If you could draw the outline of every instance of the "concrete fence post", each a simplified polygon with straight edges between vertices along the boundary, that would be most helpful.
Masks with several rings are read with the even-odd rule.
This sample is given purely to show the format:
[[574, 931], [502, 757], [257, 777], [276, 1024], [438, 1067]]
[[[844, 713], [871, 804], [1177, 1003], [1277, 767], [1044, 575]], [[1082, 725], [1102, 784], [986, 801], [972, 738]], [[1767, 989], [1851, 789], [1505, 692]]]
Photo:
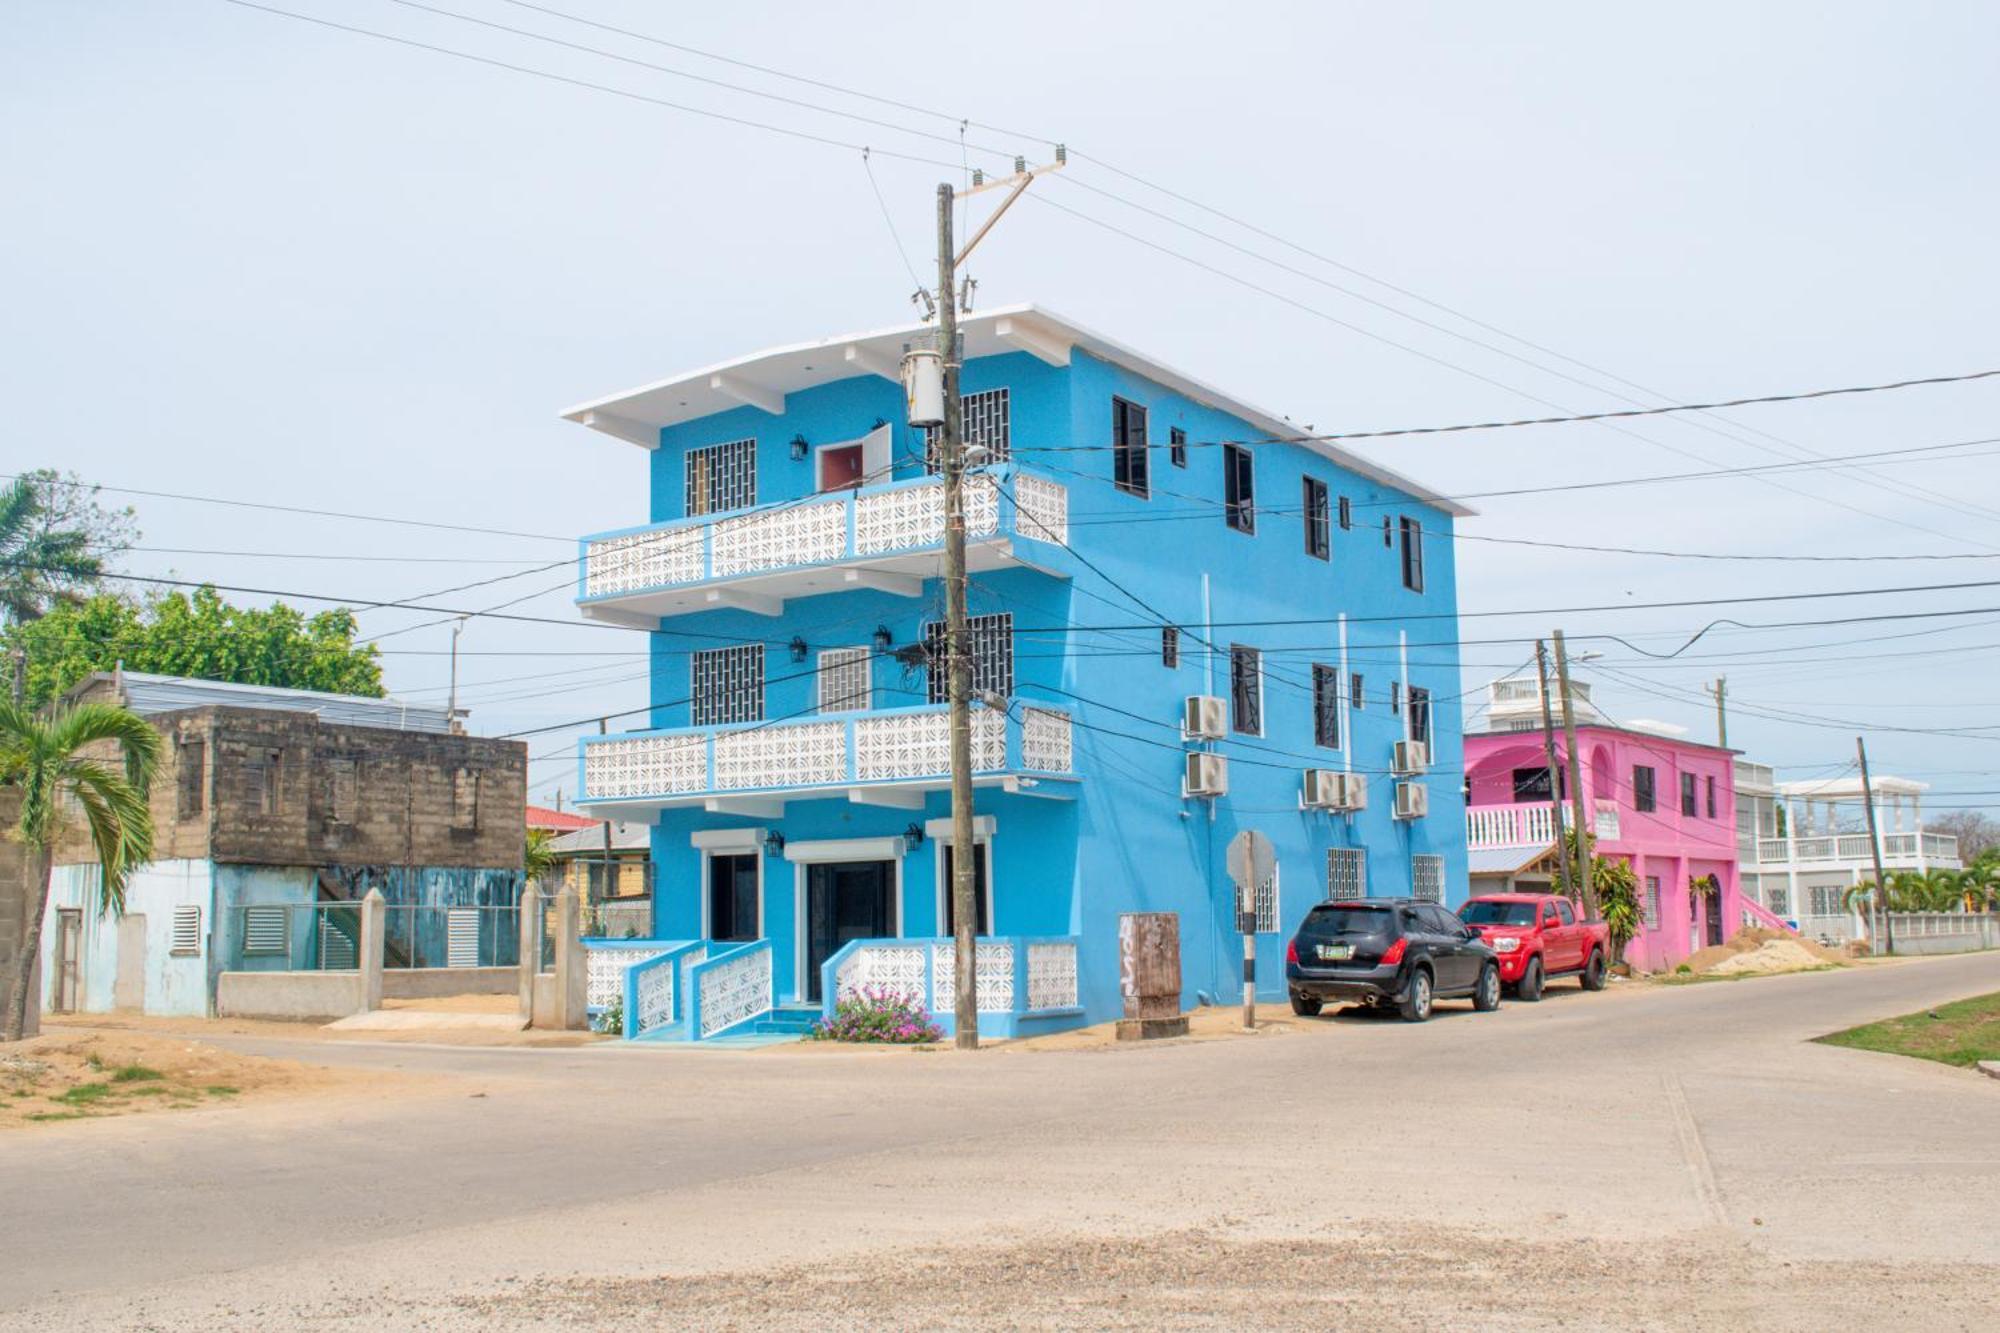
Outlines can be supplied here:
[[587, 975], [585, 953], [580, 934], [581, 915], [579, 893], [574, 885], [560, 891], [557, 900], [557, 934], [555, 964], [556, 1026], [570, 1031], [587, 1027]]
[[524, 887], [519, 897], [518, 920], [518, 937], [519, 1010], [522, 1018], [532, 1024], [534, 1017], [535, 980], [540, 970], [542, 921], [543, 917], [542, 898], [539, 888], [531, 883]]
[[386, 902], [379, 888], [370, 890], [362, 901], [359, 948], [359, 1008], [365, 1012], [379, 1010], [382, 1006], [384, 983], [383, 977], [386, 939]]

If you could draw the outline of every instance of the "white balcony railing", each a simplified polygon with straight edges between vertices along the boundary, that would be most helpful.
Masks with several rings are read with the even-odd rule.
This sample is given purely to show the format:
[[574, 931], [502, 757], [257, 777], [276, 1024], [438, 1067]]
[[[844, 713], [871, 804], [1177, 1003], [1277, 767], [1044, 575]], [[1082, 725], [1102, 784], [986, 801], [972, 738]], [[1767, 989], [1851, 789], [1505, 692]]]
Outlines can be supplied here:
[[[1474, 806], [1466, 808], [1468, 849], [1546, 846], [1554, 841], [1555, 818], [1550, 803], [1540, 802]], [[1601, 841], [1613, 841], [1621, 836], [1621, 815], [1614, 802], [1598, 801], [1594, 813], [1594, 835]], [[1572, 824], [1571, 807], [1565, 804], [1562, 813], [1562, 827], [1566, 829]]]
[[[659, 592], [862, 560], [878, 565], [882, 560], [942, 548], [944, 530], [943, 485], [930, 477], [774, 504], [732, 515], [699, 517], [583, 539], [578, 594], [585, 606]], [[967, 534], [972, 541], [1018, 537], [1060, 544], [1068, 538], [1068, 491], [1063, 484], [1006, 466], [968, 477], [966, 490]]]
[[[947, 715], [942, 705], [861, 713], [786, 724], [743, 724], [639, 733], [583, 740], [581, 790], [584, 801], [686, 804], [721, 795], [792, 793], [880, 784], [943, 782], [950, 772]], [[1070, 774], [1073, 761], [1071, 717], [1065, 710], [1024, 704], [1007, 714], [982, 709], [971, 714], [974, 774]]]
[[[1760, 864], [1823, 863], [1850, 865], [1872, 865], [1871, 838], [1865, 833], [1812, 834], [1793, 838], [1762, 838], [1756, 843], [1756, 859]], [[1920, 861], [1954, 867], [1960, 862], [1956, 836], [1920, 831], [1916, 832], [1887, 832], [1882, 835], [1882, 855], [1885, 863], [1906, 869]]]

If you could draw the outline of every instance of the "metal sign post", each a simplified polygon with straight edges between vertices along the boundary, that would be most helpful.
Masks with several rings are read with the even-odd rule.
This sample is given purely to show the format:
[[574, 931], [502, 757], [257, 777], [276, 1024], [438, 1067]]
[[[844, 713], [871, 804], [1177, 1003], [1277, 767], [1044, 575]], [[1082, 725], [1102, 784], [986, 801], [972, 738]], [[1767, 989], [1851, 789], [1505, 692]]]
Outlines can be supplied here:
[[1259, 885], [1269, 881], [1275, 872], [1275, 852], [1269, 837], [1253, 830], [1245, 830], [1232, 838], [1227, 848], [1226, 869], [1237, 887], [1237, 927], [1243, 939], [1243, 1026], [1247, 1031], [1255, 1029], [1255, 986], [1256, 892]]

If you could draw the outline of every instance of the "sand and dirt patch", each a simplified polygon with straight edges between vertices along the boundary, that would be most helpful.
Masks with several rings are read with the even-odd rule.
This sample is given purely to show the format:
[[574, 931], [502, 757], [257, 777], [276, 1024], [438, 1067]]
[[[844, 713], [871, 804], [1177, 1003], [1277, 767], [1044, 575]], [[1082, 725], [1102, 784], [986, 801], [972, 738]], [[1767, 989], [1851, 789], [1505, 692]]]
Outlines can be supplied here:
[[283, 1095], [314, 1094], [354, 1083], [364, 1076], [292, 1062], [237, 1054], [196, 1040], [163, 1034], [56, 1030], [0, 1049], [0, 1129], [187, 1108]]
[[1696, 951], [1685, 960], [1684, 966], [1694, 975], [1723, 977], [1787, 973], [1844, 965], [1852, 960], [1840, 951], [1789, 933], [1754, 927], [1742, 930], [1725, 942]]

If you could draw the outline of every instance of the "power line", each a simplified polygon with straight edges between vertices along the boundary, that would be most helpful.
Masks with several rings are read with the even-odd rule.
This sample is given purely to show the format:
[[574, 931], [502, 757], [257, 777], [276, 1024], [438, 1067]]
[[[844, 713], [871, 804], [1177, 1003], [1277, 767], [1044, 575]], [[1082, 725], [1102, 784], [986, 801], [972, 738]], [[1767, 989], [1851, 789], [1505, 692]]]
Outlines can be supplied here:
[[[677, 102], [529, 66], [499, 60], [448, 47], [303, 14], [245, 0], [223, 0], [229, 4], [327, 28], [584, 89], [606, 93], [621, 98], [818, 144], [859, 152], [865, 145]], [[877, 153], [902, 160], [954, 170], [958, 164], [894, 150], [877, 148]]]
[[1695, 552], [1558, 542], [1470, 533], [1454, 529], [1451, 535], [1454, 540], [1468, 540], [1499, 544], [1596, 553], [1607, 553], [1692, 560], [1734, 562], [1861, 563], [1976, 560], [2000, 559], [2000, 552], [1973, 552], [1918, 554], [1853, 554], [1849, 555]]

